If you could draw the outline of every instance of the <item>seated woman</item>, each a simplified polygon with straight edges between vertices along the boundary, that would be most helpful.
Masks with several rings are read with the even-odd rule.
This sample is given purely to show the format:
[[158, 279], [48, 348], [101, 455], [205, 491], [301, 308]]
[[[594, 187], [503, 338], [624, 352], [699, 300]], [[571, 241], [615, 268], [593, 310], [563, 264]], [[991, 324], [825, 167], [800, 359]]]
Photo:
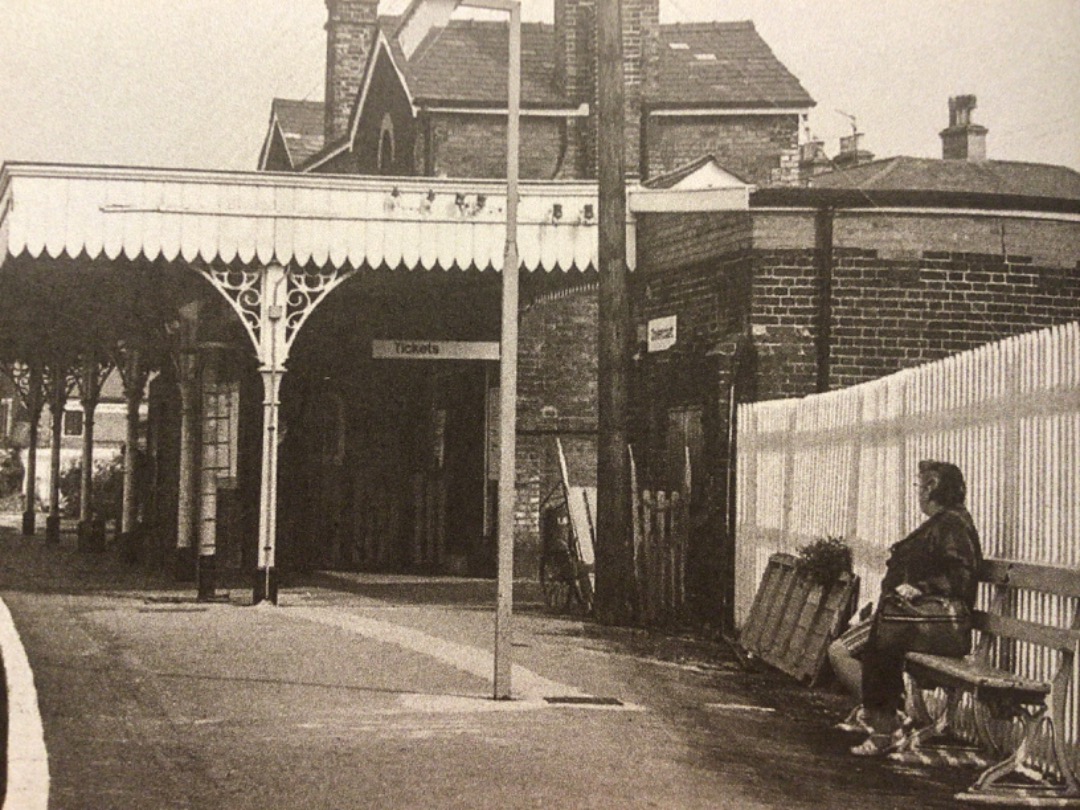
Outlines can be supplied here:
[[[893, 592], [910, 601], [926, 594], [960, 600], [969, 610], [973, 608], [977, 592], [977, 571], [982, 558], [981, 544], [971, 516], [964, 505], [966, 487], [961, 470], [950, 462], [920, 461], [918, 480], [919, 504], [927, 519], [907, 537], [892, 546], [881, 588], [882, 598]], [[892, 747], [894, 734], [900, 727], [899, 713], [903, 703], [904, 690], [903, 671], [905, 650], [875, 648], [874, 635], [864, 630], [850, 631], [830, 646], [828, 653], [834, 670], [841, 682], [861, 701], [862, 709], [840, 728], [862, 729], [868, 736], [861, 744], [852, 748], [851, 753], [858, 756], [871, 756], [885, 753]]]

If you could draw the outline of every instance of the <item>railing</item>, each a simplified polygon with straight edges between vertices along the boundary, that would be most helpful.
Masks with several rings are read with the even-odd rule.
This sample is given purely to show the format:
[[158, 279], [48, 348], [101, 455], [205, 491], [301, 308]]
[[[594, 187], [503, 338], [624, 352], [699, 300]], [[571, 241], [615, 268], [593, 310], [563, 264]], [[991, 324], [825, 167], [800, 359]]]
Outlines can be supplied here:
[[[930, 458], [953, 462], [963, 470], [968, 483], [968, 505], [982, 536], [986, 556], [1080, 568], [1080, 324], [1074, 323], [1013, 338], [848, 389], [803, 398], [743, 405], [738, 410], [737, 447], [736, 622], [743, 623], [771, 554], [791, 551], [820, 536], [843, 536], [853, 548], [856, 572], [863, 584], [863, 601], [876, 600], [889, 547], [921, 522], [914, 485], [919, 459]], [[1064, 627], [1080, 627], [1080, 607], [1076, 599], [1030, 600], [1016, 605], [1017, 617]], [[1049, 677], [1049, 661], [1033, 653], [1018, 655], [1015, 666], [1024, 676]], [[1080, 712], [1077, 707], [1078, 675], [1074, 675], [1069, 699], [1070, 741], [1080, 739]]]
[[686, 563], [688, 499], [678, 492], [635, 490], [633, 501], [634, 547], [635, 574], [640, 607], [640, 619], [647, 625], [654, 626], [677, 623], [681, 616], [685, 602], [685, 567]]

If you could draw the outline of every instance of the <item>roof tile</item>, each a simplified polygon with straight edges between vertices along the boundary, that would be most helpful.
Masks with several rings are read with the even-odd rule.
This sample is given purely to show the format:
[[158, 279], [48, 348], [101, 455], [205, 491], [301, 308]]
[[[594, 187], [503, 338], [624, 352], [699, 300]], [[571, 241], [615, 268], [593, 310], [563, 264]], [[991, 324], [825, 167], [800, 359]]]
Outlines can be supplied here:
[[288, 149], [293, 166], [298, 165], [322, 148], [324, 135], [324, 103], [314, 101], [303, 101], [275, 98], [272, 104], [272, 114], [277, 120]]
[[951, 160], [897, 156], [867, 163], [848, 169], [820, 174], [811, 180], [811, 187], [891, 191], [935, 191], [1069, 199], [1080, 199], [1080, 173], [1068, 167], [1048, 164], [990, 160], [982, 161]]

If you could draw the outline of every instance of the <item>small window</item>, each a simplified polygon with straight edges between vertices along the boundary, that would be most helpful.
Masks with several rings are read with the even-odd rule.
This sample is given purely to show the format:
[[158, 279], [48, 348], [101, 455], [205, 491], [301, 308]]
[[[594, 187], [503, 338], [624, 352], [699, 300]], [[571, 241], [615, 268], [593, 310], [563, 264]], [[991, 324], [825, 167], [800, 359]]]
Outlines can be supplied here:
[[63, 434], [66, 436], [82, 436], [84, 428], [84, 415], [82, 411], [65, 411], [63, 419]]
[[380, 174], [388, 174], [393, 173], [395, 160], [395, 145], [393, 121], [389, 113], [383, 115], [380, 131], [377, 160], [378, 170]]

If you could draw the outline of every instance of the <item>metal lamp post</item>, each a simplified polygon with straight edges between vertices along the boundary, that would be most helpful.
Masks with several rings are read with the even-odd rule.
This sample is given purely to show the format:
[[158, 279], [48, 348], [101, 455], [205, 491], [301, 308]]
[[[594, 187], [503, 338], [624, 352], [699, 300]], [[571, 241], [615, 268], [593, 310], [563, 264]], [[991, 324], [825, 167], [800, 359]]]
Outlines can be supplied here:
[[501, 294], [499, 466], [498, 499], [497, 584], [494, 671], [494, 699], [501, 700], [511, 699], [512, 642], [514, 523], [516, 464], [516, 427], [519, 260], [517, 242], [517, 224], [519, 161], [519, 126], [521, 71], [521, 15], [520, 0], [459, 0], [453, 5], [505, 12], [509, 17], [506, 232]]

